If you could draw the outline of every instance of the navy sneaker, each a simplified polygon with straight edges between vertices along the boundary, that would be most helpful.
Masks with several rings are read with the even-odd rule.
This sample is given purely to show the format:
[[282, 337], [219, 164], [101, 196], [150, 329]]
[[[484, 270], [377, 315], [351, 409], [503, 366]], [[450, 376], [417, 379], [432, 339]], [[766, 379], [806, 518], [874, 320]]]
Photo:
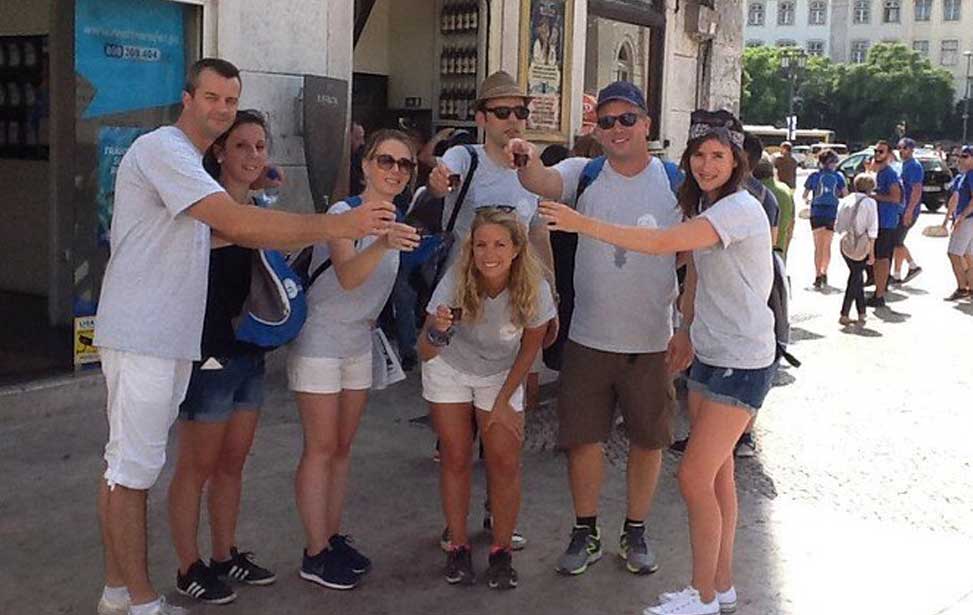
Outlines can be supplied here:
[[351, 570], [344, 559], [338, 556], [330, 549], [325, 549], [316, 555], [310, 557], [305, 549], [300, 574], [302, 579], [318, 584], [331, 589], [348, 590], [355, 588], [359, 584], [360, 577]]
[[447, 560], [444, 572], [444, 576], [447, 583], [451, 584], [473, 585], [475, 582], [475, 575], [472, 564], [471, 550], [469, 545], [453, 545], [447, 553]]
[[518, 577], [517, 573], [512, 566], [512, 558], [511, 551], [507, 550], [501, 550], [490, 554], [489, 559], [489, 565], [486, 575], [488, 587], [491, 589], [512, 589], [517, 587], [518, 583]]
[[348, 535], [336, 534], [330, 537], [329, 542], [332, 551], [339, 557], [344, 559], [352, 571], [358, 575], [362, 575], [368, 572], [371, 567], [371, 560], [351, 545], [353, 541]]

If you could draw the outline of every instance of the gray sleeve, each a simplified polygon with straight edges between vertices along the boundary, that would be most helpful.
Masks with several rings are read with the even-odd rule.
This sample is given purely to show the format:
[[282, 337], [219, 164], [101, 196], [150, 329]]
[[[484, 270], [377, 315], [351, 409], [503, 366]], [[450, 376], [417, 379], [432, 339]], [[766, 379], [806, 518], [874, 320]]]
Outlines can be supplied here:
[[450, 267], [445, 273], [440, 281], [437, 285], [427, 305], [426, 310], [428, 314], [435, 314], [438, 305], [444, 305], [449, 306], [453, 303], [455, 272], [455, 267]]
[[573, 157], [564, 160], [552, 167], [556, 171], [561, 175], [563, 188], [562, 189], [561, 201], [567, 204], [575, 205], [577, 188], [580, 177], [583, 170], [589, 159], [580, 157]]
[[139, 144], [134, 154], [137, 168], [146, 181], [157, 191], [170, 214], [174, 217], [209, 195], [220, 192], [225, 192], [224, 188], [206, 172], [201, 163], [198, 153], [187, 143], [174, 139], [163, 139], [154, 134], [154, 139]]
[[780, 209], [778, 201], [775, 195], [769, 189], [765, 189], [762, 201], [762, 206], [765, 212], [770, 225], [772, 228], [778, 226]]
[[769, 232], [769, 224], [762, 208], [756, 200], [748, 193], [737, 193], [718, 202], [704, 212], [699, 216], [707, 219], [716, 231], [724, 248], [762, 232]]
[[528, 328], [535, 328], [540, 326], [557, 316], [557, 308], [554, 302], [552, 292], [549, 283], [545, 280], [541, 280], [537, 293], [537, 310], [534, 319], [528, 324]]

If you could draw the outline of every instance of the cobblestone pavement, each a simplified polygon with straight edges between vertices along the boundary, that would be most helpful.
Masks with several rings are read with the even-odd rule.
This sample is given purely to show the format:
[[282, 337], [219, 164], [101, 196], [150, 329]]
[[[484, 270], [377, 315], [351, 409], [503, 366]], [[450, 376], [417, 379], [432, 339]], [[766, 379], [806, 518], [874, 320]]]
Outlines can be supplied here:
[[[835, 246], [827, 290], [812, 291], [811, 236], [808, 221], [800, 218], [788, 262], [793, 288], [794, 352], [805, 365], [782, 370], [756, 425], [758, 456], [737, 464], [741, 508], [736, 553], [736, 579], [742, 615], [896, 614], [909, 615], [970, 615], [973, 611], [973, 578], [969, 573], [969, 554], [973, 548], [973, 476], [970, 339], [973, 332], [973, 305], [941, 301], [954, 288], [944, 252], [947, 240], [923, 237], [918, 231], [942, 217], [924, 213], [908, 243], [926, 271], [890, 297], [890, 309], [871, 315], [865, 330], [843, 329], [836, 323], [846, 271]], [[554, 451], [556, 420], [552, 401], [528, 417], [524, 463], [524, 504], [519, 522], [531, 545], [514, 559], [522, 580], [518, 590], [500, 596], [480, 585], [468, 591], [446, 586], [440, 578], [441, 555], [436, 544], [442, 523], [432, 453], [434, 436], [421, 419], [425, 411], [415, 375], [402, 385], [373, 394], [356, 443], [345, 526], [377, 563], [362, 588], [353, 592], [328, 592], [301, 582], [295, 573], [303, 538], [293, 505], [292, 482], [302, 436], [292, 399], [278, 378], [271, 386], [245, 480], [239, 539], [279, 572], [279, 582], [270, 589], [242, 589], [239, 601], [227, 607], [194, 607], [193, 613], [234, 615], [256, 613], [439, 613], [462, 614], [520, 611], [535, 613], [638, 613], [660, 593], [687, 583], [690, 563], [685, 511], [673, 478], [679, 457], [668, 452], [648, 528], [663, 567], [649, 578], [629, 575], [610, 557], [579, 578], [564, 579], [551, 572], [573, 524], [563, 456]], [[28, 395], [0, 400], [0, 511], [0, 613], [93, 614], [102, 577], [93, 496], [105, 434], [101, 400], [82, 392], [52, 410]], [[172, 463], [151, 493], [149, 540], [154, 582], [173, 598], [175, 561], [165, 521], [165, 494]], [[610, 464], [599, 515], [608, 550], [613, 550], [625, 503], [623, 427], [618, 429], [606, 447]], [[471, 525], [479, 526], [484, 473], [477, 469]], [[482, 571], [487, 536], [477, 534], [475, 561]], [[687, 429], [680, 415], [679, 435]]]

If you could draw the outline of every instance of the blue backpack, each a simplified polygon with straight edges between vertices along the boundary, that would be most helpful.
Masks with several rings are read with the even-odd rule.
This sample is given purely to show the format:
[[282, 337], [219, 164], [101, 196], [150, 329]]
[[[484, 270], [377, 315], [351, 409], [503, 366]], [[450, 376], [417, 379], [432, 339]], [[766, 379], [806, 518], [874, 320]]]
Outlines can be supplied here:
[[838, 193], [840, 180], [837, 172], [819, 172], [818, 181], [813, 194], [812, 205], [824, 206], [829, 208], [833, 207], [837, 207], [839, 200]]
[[270, 350], [282, 346], [297, 337], [307, 317], [307, 307], [304, 280], [291, 266], [284, 254], [275, 250], [255, 250], [251, 264], [250, 289], [239, 316], [235, 322], [235, 335], [237, 339]]
[[[577, 244], [577, 235], [570, 235], [566, 241], [558, 241], [552, 236], [552, 246], [555, 251], [555, 263], [561, 263], [567, 271], [559, 271], [556, 264], [555, 277], [560, 302], [558, 307], [559, 327], [558, 337], [551, 346], [543, 350], [543, 360], [546, 366], [554, 370], [561, 370], [564, 346], [567, 340], [574, 304], [573, 265]], [[583, 193], [599, 175], [603, 168], [606, 160], [606, 156], [599, 156], [588, 161], [583, 169], [578, 182], [575, 203], [579, 202]], [[662, 160], [672, 193], [676, 194], [685, 177], [684, 173], [671, 161]]]

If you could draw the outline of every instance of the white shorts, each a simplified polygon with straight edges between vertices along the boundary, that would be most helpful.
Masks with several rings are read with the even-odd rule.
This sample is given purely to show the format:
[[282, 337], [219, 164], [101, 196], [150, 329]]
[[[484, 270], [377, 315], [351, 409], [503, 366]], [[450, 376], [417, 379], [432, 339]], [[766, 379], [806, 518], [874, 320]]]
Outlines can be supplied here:
[[306, 357], [290, 354], [287, 363], [287, 371], [289, 387], [292, 391], [319, 394], [335, 394], [343, 390], [366, 390], [371, 388], [373, 372], [372, 361], [372, 351], [370, 349], [362, 355], [344, 358]]
[[104, 455], [107, 467], [104, 477], [110, 488], [117, 484], [130, 489], [147, 490], [155, 483], [165, 463], [168, 431], [178, 415], [178, 409], [186, 394], [192, 369], [192, 361], [160, 358], [107, 348], [99, 348], [101, 364], [107, 387], [107, 416], [109, 424], [109, 438]]
[[[432, 403], [471, 403], [479, 410], [490, 411], [507, 377], [507, 371], [486, 377], [476, 376], [457, 370], [449, 365], [439, 356], [422, 364], [423, 398]], [[510, 398], [510, 404], [515, 411], [523, 412], [523, 387], [521, 384]]]
[[973, 219], [966, 219], [960, 225], [959, 229], [955, 231], [951, 234], [947, 251], [949, 254], [957, 256], [973, 255]]

